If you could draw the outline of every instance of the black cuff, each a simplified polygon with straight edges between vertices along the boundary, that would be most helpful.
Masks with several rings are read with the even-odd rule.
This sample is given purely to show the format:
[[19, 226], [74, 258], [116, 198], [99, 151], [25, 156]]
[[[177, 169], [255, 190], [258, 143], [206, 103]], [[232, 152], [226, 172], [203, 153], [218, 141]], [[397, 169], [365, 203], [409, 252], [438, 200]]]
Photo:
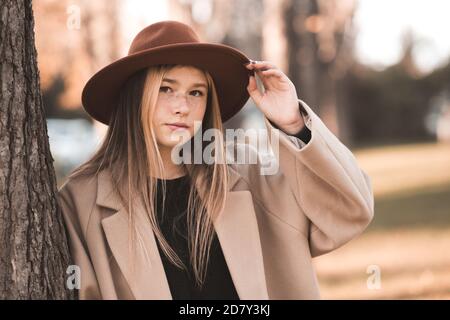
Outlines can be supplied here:
[[311, 137], [311, 132], [309, 128], [305, 125], [304, 126], [297, 134], [293, 135], [301, 140], [306, 144], [310, 141]]
[[[310, 141], [311, 137], [311, 132], [309, 128], [305, 125], [304, 126], [297, 134], [290, 135], [293, 136], [300, 139], [301, 140], [306, 144]], [[269, 123], [274, 127], [282, 131], [282, 130], [271, 121], [268, 118]], [[287, 134], [289, 135], [291, 134]]]

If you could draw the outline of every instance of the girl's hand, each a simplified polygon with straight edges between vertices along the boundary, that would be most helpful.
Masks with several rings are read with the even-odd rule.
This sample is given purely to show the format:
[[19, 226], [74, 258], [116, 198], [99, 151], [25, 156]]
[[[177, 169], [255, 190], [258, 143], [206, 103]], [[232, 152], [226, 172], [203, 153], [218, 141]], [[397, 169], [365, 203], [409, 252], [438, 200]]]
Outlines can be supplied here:
[[295, 86], [285, 74], [270, 62], [264, 61], [253, 61], [245, 66], [248, 70], [254, 70], [261, 80], [264, 86], [265, 92], [262, 94], [257, 87], [255, 76], [251, 75], [249, 78], [249, 83], [247, 87], [249, 94], [258, 107], [271, 122], [286, 133], [292, 135], [296, 134], [303, 128], [304, 124], [303, 118], [300, 112], [299, 107], [296, 90]]

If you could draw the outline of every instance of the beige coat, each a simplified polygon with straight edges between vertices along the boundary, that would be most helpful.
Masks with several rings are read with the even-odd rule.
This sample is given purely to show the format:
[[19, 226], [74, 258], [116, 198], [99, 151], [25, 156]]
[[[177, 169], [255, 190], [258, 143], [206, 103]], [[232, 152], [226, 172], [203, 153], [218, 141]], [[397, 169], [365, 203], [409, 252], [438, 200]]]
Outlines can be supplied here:
[[[280, 131], [279, 154], [279, 171], [275, 175], [260, 175], [261, 163], [244, 165], [230, 164], [232, 176], [224, 210], [214, 225], [238, 295], [242, 299], [320, 299], [317, 280], [312, 263], [312, 258], [338, 248], [361, 233], [373, 218], [374, 204], [370, 179], [359, 167], [352, 153], [329, 130], [315, 113], [302, 100], [298, 101], [307, 113], [305, 120], [312, 133], [312, 138], [306, 146], [298, 139]], [[81, 270], [81, 288], [79, 293], [81, 299], [172, 299], [170, 291], [153, 233], [142, 206], [138, 204], [136, 215], [138, 230], [137, 254], [133, 262], [134, 272], [128, 266], [128, 221], [127, 214], [112, 189], [108, 172], [104, 170], [94, 179], [78, 178], [67, 181], [59, 190], [59, 198], [68, 232], [72, 257]], [[265, 124], [269, 132], [275, 129], [266, 117]]]

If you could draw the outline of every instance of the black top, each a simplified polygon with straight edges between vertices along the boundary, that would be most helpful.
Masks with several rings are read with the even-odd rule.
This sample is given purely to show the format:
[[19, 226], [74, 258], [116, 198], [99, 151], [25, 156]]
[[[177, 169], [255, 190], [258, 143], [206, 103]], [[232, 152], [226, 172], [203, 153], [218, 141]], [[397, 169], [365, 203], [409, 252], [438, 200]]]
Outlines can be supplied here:
[[157, 211], [158, 219], [163, 235], [170, 245], [188, 268], [188, 272], [174, 265], [166, 256], [162, 250], [157, 240], [158, 248], [162, 260], [172, 296], [173, 300], [184, 299], [225, 299], [240, 300], [236, 291], [229, 272], [219, 241], [215, 232], [210, 252], [210, 256], [207, 269], [205, 281], [200, 289], [196, 284], [189, 259], [189, 255], [187, 237], [187, 217], [186, 213], [188, 202], [190, 182], [188, 175], [186, 175], [175, 179], [166, 180], [166, 190], [165, 209], [163, 215], [162, 208], [162, 186], [162, 180], [158, 178], [157, 207]]

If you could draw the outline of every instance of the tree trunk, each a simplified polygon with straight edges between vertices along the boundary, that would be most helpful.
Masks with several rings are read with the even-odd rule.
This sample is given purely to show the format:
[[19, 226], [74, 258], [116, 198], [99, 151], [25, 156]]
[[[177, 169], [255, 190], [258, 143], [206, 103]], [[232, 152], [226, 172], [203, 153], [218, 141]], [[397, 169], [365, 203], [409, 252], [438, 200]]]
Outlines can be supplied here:
[[52, 157], [50, 153], [44, 110], [42, 103], [34, 37], [34, 24], [31, 1], [1, 0], [0, 5], [0, 69], [1, 73], [0, 88], [0, 246], [0, 299], [66, 299], [74, 297], [72, 291], [66, 289], [66, 271], [70, 263], [70, 258], [65, 230], [56, 197], [57, 189]]
[[347, 106], [339, 103], [345, 101], [345, 93], [339, 92], [338, 88], [346, 88], [339, 83], [347, 71], [353, 59], [351, 49], [353, 44], [351, 23], [357, 2], [353, 0], [342, 1], [334, 0], [286, 0], [284, 17], [288, 47], [289, 75], [298, 89], [299, 96], [312, 106], [332, 132], [348, 145], [351, 140], [351, 134], [349, 128]]

